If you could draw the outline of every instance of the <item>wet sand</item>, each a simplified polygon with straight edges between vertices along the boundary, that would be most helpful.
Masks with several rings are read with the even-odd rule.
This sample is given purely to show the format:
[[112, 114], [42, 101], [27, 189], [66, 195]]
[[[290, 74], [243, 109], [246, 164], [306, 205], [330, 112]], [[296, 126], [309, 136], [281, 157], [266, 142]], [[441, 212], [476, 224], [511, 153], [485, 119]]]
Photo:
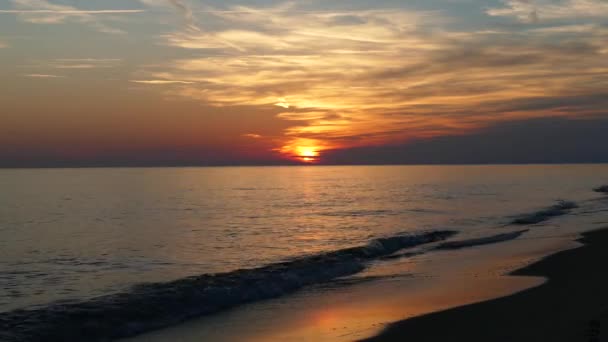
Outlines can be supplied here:
[[360, 276], [401, 275], [342, 286], [329, 284], [301, 291], [286, 297], [255, 303], [207, 317], [203, 317], [178, 325], [125, 340], [131, 342], [161, 342], [168, 341], [191, 342], [207, 341], [222, 342], [265, 342], [270, 341], [293, 342], [313, 341], [334, 342], [348, 342], [376, 335], [389, 323], [404, 318], [417, 316], [505, 296], [542, 284], [546, 280], [541, 277], [528, 277], [508, 276], [510, 272], [558, 251], [579, 246], [573, 239], [575, 235], [539, 239], [533, 238], [516, 239], [497, 244], [454, 250], [438, 251], [429, 258], [429, 254], [396, 260], [388, 264], [377, 264], [364, 272]]
[[429, 342], [436, 341], [514, 341], [589, 342], [608, 341], [608, 272], [606, 266], [608, 259], [608, 228], [583, 234], [578, 241], [585, 244], [583, 247], [560, 252], [512, 273], [517, 276], [542, 276], [550, 279], [542, 285], [505, 297], [420, 316], [391, 324], [379, 335], [362, 341], [366, 342], [421, 341]]

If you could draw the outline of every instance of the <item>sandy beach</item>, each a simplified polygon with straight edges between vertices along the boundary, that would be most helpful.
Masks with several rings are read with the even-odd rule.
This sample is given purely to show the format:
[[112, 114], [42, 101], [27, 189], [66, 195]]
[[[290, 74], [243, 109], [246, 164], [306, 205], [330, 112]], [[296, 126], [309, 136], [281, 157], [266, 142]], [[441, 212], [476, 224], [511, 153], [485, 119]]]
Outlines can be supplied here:
[[608, 0], [436, 0], [432, 1], [158, 0], [0, 0], [0, 342], [448, 342], [607, 341], [608, 283], [604, 264], [608, 254]]
[[608, 256], [608, 228], [583, 234], [578, 241], [585, 244], [581, 248], [559, 252], [511, 274], [519, 276], [540, 276], [547, 277], [548, 281], [540, 286], [523, 291], [513, 295], [476, 304], [469, 305], [421, 316], [394, 323], [377, 336], [362, 341], [368, 342], [410, 341], [561, 341], [568, 342], [583, 341], [587, 342], [608, 341], [608, 332], [604, 331], [608, 317], [608, 294], [605, 290], [608, 286], [608, 275], [603, 268], [602, 263]]
[[[402, 277], [393, 277], [342, 286], [322, 286], [301, 291], [285, 297], [260, 302], [191, 321], [124, 340], [131, 342], [159, 342], [170, 341], [193, 342], [203, 341], [226, 342], [306, 341], [351, 342], [377, 335], [392, 322], [503, 297], [537, 286], [545, 282], [545, 278], [538, 276], [514, 276], [510, 273], [554, 253], [578, 247], [579, 243], [575, 242], [576, 234], [542, 239], [538, 237], [511, 240], [502, 243], [455, 250], [444, 250], [429, 258], [422, 256], [402, 259], [395, 264], [377, 265], [364, 275], [393, 274], [398, 270], [404, 272]], [[542, 228], [533, 233], [542, 233]]]

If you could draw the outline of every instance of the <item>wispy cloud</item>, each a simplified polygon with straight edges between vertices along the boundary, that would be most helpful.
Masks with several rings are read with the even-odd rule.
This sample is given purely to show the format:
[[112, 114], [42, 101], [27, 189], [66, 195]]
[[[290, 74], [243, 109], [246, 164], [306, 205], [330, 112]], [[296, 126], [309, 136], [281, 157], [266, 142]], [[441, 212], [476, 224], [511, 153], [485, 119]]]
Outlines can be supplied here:
[[[142, 10], [0, 10], [0, 13], [11, 14], [43, 14], [70, 15], [78, 15], [101, 14], [119, 14], [140, 13], [145, 12]], [[49, 5], [46, 2], [45, 5]]]
[[532, 29], [533, 32], [550, 34], [567, 33], [579, 34], [582, 33], [590, 33], [597, 32], [599, 28], [595, 25], [591, 24], [573, 25], [565, 24], [567, 25], [560, 25], [556, 26], [544, 27]]
[[[545, 27], [512, 35], [507, 31], [480, 30], [474, 31], [459, 31], [445, 27], [447, 21], [440, 13], [402, 10], [376, 10], [321, 12], [296, 11], [290, 4], [269, 8], [250, 8], [239, 6], [223, 11], [206, 11], [204, 15], [225, 22], [223, 27], [205, 27], [200, 31], [175, 32], [163, 36], [167, 45], [190, 50], [202, 57], [175, 60], [168, 64], [140, 71], [142, 78], [176, 85], [165, 90], [173, 95], [197, 99], [216, 106], [249, 105], [284, 109], [277, 118], [294, 124], [285, 131], [281, 152], [302, 143], [316, 144], [317, 149], [389, 142], [466, 131], [497, 121], [552, 115], [593, 115], [602, 110], [595, 99], [588, 105], [574, 102], [564, 103], [559, 100], [565, 96], [583, 97], [606, 92], [607, 50], [602, 47], [607, 36], [602, 27], [585, 25]], [[514, 99], [519, 101], [546, 99], [546, 106], [524, 108], [515, 104]], [[537, 8], [540, 18], [546, 12], [557, 18], [558, 12], [522, 1], [528, 10]], [[581, 3], [598, 4], [590, 0], [571, 0], [581, 12]], [[551, 35], [566, 34], [574, 35], [568, 40], [551, 39]]]
[[[334, 148], [388, 143], [467, 131], [498, 122], [545, 116], [593, 116], [605, 111], [608, 66], [607, 29], [600, 19], [606, 14], [606, 2], [596, 0], [524, 1], [509, 0], [487, 10], [486, 25], [458, 22], [458, 18], [447, 18], [445, 12], [400, 9], [350, 10], [313, 10], [293, 2], [267, 7], [235, 6], [216, 9], [185, 0], [139, 0], [144, 4], [164, 8], [147, 11], [183, 21], [184, 25], [156, 37], [156, 48], [166, 50], [156, 56], [178, 56], [160, 63], [156, 57], [135, 70], [129, 70], [130, 89], [147, 87], [168, 96], [199, 100], [207, 106], [243, 106], [274, 115], [273, 122], [283, 136], [251, 126], [252, 133], [240, 130], [236, 138], [253, 143], [275, 144], [279, 152], [292, 153], [304, 144], [315, 151]], [[87, 11], [39, 0], [15, 0], [13, 13], [23, 20], [41, 23], [79, 22], [95, 27], [108, 17], [142, 11]], [[28, 77], [56, 77], [81, 73], [87, 69], [115, 67], [124, 63], [118, 59], [67, 58], [35, 62]], [[505, 18], [536, 25], [505, 25]]]
[[22, 66], [31, 70], [38, 74], [51, 74], [59, 70], [62, 70], [62, 72], [97, 69], [104, 69], [116, 67], [122, 63], [122, 59], [106, 58], [59, 58], [61, 59], [43, 60], [34, 60]]
[[132, 9], [125, 10], [123, 9], [117, 10], [113, 9], [93, 10], [83, 10], [72, 6], [56, 4], [45, 0], [11, 0], [15, 9], [7, 10], [0, 10], [0, 13], [11, 14], [15, 14], [23, 21], [36, 24], [58, 24], [70, 21], [88, 24], [90, 26], [101, 32], [110, 33], [124, 33], [119, 29], [111, 27], [104, 23], [100, 16], [104, 16], [111, 20], [113, 15], [142, 13], [144, 10]]
[[61, 75], [43, 74], [25, 74], [24, 77], [35, 78], [64, 78], [66, 77]]
[[74, 58], [67, 58], [63, 59], [56, 59], [48, 63], [49, 67], [60, 69], [85, 69], [108, 68], [115, 67], [119, 65], [122, 61], [121, 59], [109, 59], [87, 58], [80, 58], [82, 59]]
[[191, 9], [183, 2], [179, 0], [169, 0], [169, 1], [183, 16], [185, 20], [187, 27], [192, 30], [199, 30], [199, 29], [194, 20], [193, 13]]
[[172, 80], [131, 80], [130, 82], [143, 84], [160, 85], [181, 84], [194, 84], [195, 82], [188, 81]]
[[181, 15], [183, 19], [187, 29], [193, 31], [200, 31], [200, 29], [196, 22], [193, 11], [190, 6], [183, 1], [179, 0], [140, 0], [140, 2], [146, 5], [156, 7], [170, 7], [176, 10]]
[[486, 13], [491, 16], [511, 17], [523, 22], [537, 22], [547, 20], [552, 20], [582, 18], [608, 18], [608, 2], [601, 0], [563, 0], [559, 1], [551, 0], [503, 0], [504, 7], [487, 9]]

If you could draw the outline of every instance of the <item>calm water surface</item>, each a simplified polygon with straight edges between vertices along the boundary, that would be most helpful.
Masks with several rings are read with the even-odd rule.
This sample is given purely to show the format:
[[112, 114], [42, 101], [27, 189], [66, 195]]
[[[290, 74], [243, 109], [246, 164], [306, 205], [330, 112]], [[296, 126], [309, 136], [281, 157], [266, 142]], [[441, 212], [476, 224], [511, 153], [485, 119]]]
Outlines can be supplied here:
[[589, 190], [608, 181], [608, 165], [556, 165], [552, 166], [385, 166], [287, 167], [164, 168], [43, 169], [0, 170], [0, 311], [35, 305], [43, 305], [53, 301], [73, 301], [124, 290], [137, 283], [166, 281], [199, 274], [221, 272], [264, 265], [298, 256], [365, 244], [371, 239], [398, 233], [442, 229], [461, 230], [461, 237], [493, 234], [514, 215], [549, 206], [559, 199], [586, 201], [598, 196]]

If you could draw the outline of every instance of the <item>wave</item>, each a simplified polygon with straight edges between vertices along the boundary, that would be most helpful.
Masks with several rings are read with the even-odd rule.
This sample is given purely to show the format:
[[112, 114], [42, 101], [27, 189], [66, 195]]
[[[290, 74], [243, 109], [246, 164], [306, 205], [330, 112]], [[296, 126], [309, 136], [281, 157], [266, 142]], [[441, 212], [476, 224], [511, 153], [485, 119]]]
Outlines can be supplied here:
[[415, 251], [413, 252], [406, 252], [393, 254], [385, 256], [382, 257], [381, 260], [389, 260], [405, 258], [409, 258], [415, 256], [420, 255], [425, 253], [425, 251]]
[[366, 262], [392, 254], [400, 250], [447, 239], [457, 233], [453, 231], [435, 231], [413, 235], [401, 235], [376, 239], [366, 245], [303, 257], [258, 268], [241, 270], [219, 274], [206, 274], [164, 283], [155, 283], [138, 285], [128, 292], [104, 296], [77, 303], [55, 303], [39, 309], [21, 309], [0, 314], [0, 340], [25, 342], [40, 341], [101, 341], [132, 336], [148, 331], [172, 325], [194, 317], [213, 313], [247, 303], [281, 296], [306, 286], [328, 282], [338, 278], [358, 273], [366, 267]]
[[570, 210], [579, 207], [575, 202], [560, 200], [554, 205], [545, 209], [535, 212], [527, 214], [522, 215], [512, 221], [511, 220], [511, 224], [518, 225], [527, 225], [540, 223], [550, 219], [551, 218], [567, 214]]
[[517, 232], [504, 233], [491, 236], [471, 239], [456, 241], [450, 241], [439, 244], [435, 249], [457, 249], [476, 246], [497, 243], [515, 239], [530, 230], [526, 229], [525, 230], [515, 231]]
[[378, 275], [362, 276], [360, 277], [356, 276], [337, 279], [329, 283], [325, 283], [319, 286], [319, 288], [326, 289], [337, 289], [346, 286], [356, 285], [365, 283], [370, 282], [385, 281], [398, 280], [406, 278], [413, 278], [415, 275], [408, 273], [402, 274]]
[[595, 190], [593, 191], [600, 193], [604, 193], [608, 194], [608, 185], [603, 185], [605, 186], [601, 186], [593, 189]]
[[400, 213], [390, 210], [385, 210], [382, 209], [378, 210], [362, 210], [342, 211], [330, 212], [320, 213], [321, 216], [344, 217], [351, 217], [374, 216], [382, 216], [397, 215]]

